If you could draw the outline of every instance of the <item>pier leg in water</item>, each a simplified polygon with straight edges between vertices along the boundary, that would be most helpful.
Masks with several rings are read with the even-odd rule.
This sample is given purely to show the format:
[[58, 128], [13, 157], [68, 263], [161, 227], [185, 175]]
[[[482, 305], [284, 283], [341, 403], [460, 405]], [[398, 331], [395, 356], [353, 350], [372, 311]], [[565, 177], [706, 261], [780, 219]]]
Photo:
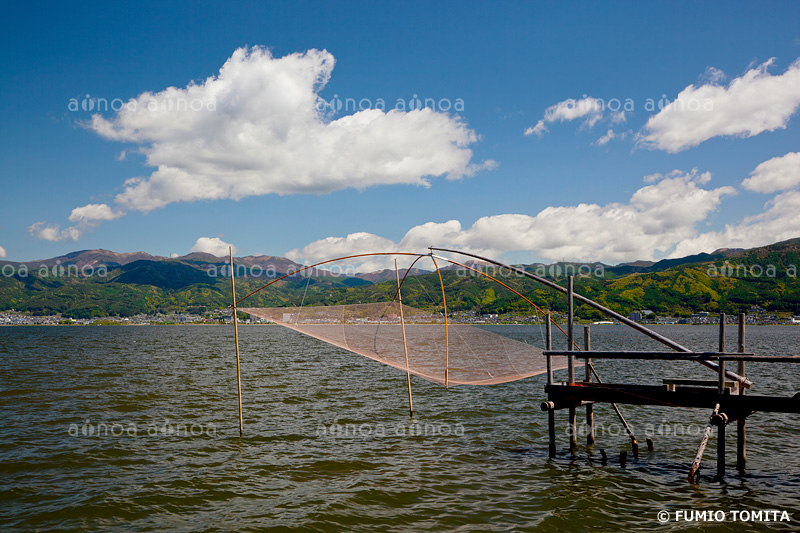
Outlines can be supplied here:
[[[555, 411], [551, 408], [548, 412], [548, 424], [549, 446], [549, 457], [556, 457]], [[548, 312], [545, 317], [546, 325], [546, 334], [545, 345], [547, 350], [552, 350], [552, 339], [551, 316]], [[553, 383], [553, 373], [551, 356], [547, 356], [546, 360], [547, 366], [547, 383], [552, 386]]]
[[[590, 446], [594, 445], [595, 441], [594, 425], [593, 404], [586, 404], [587, 445]], [[586, 352], [591, 350], [590, 331], [590, 326], [584, 326], [584, 343]], [[585, 362], [585, 378], [586, 382], [592, 382], [591, 364], [591, 360], [587, 358]]]
[[[737, 422], [737, 470], [743, 474], [746, 467], [746, 418], [740, 418]], [[743, 312], [738, 315], [738, 353], [745, 353], [745, 322], [746, 316]], [[745, 361], [739, 361], [738, 366], [738, 374], [745, 377]], [[746, 389], [740, 385], [737, 392], [741, 395], [746, 394]]]
[[[568, 351], [573, 351], [574, 343], [574, 305], [573, 296], [574, 276], [570, 275], [568, 278], [568, 290], [567, 294], [568, 306]], [[576, 407], [568, 407], [570, 444], [569, 442], [570, 452], [574, 455], [577, 449], [577, 428]], [[568, 381], [570, 385], [575, 384], [574, 356], [570, 355], [568, 358]]]
[[[719, 413], [716, 417], [712, 417], [718, 426], [717, 439], [717, 479], [724, 479], [725, 471], [725, 426], [727, 422], [727, 416], [723, 413]], [[725, 361], [720, 359], [719, 366], [719, 379], [718, 392], [721, 396], [724, 392], [725, 370]]]

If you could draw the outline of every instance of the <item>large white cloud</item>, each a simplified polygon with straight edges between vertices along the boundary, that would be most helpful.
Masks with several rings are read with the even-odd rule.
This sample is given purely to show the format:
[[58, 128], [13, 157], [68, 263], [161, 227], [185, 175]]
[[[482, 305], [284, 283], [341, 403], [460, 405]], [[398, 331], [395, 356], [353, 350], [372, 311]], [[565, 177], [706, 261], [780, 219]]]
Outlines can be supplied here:
[[0, 258], [5, 258], [7, 255], [7, 253], [5, 249], [1, 246], [0, 247]]
[[197, 252], [208, 253], [218, 257], [229, 256], [231, 247], [234, 255], [238, 252], [237, 248], [233, 245], [222, 240], [218, 237], [208, 238], [210, 237], [201, 237], [196, 240], [195, 245], [191, 248], [191, 252]]
[[794, 188], [800, 184], [800, 152], [792, 152], [782, 156], [773, 158], [758, 165], [751, 174], [751, 176], [742, 182], [742, 186], [747, 189], [752, 191], [764, 193], [771, 193]]
[[680, 92], [677, 98], [648, 120], [639, 139], [639, 145], [672, 153], [696, 146], [709, 139], [720, 136], [751, 137], [767, 131], [785, 128], [790, 118], [800, 106], [800, 59], [796, 60], [782, 75], [771, 75], [768, 70], [775, 60], [771, 59], [757, 67], [751, 69], [725, 86], [718, 85], [723, 76], [716, 70], [704, 85], [690, 85]]
[[157, 93], [144, 93], [127, 103], [112, 119], [94, 115], [90, 127], [106, 138], [140, 144], [149, 165], [157, 169], [148, 177], [131, 178], [115, 201], [126, 210], [148, 211], [176, 202], [243, 197], [268, 194], [323, 193], [351, 187], [359, 189], [382, 184], [429, 185], [430, 177], [459, 178], [495, 164], [491, 161], [473, 165], [470, 146], [478, 136], [459, 118], [425, 108], [410, 111], [369, 109], [333, 120], [318, 93], [330, 79], [335, 60], [327, 51], [312, 50], [276, 58], [265, 48], [237, 49], [216, 75], [181, 89], [172, 87]]
[[[733, 187], [705, 188], [711, 178], [709, 173], [675, 171], [665, 176], [657, 175], [646, 177], [650, 183], [636, 191], [627, 203], [593, 204], [546, 208], [534, 216], [522, 214], [506, 214], [483, 217], [465, 230], [457, 219], [442, 223], [429, 223], [414, 227], [397, 243], [376, 235], [361, 233], [342, 238], [326, 238], [287, 253], [293, 259], [314, 262], [337, 256], [373, 251], [396, 250], [422, 252], [430, 245], [451, 246], [464, 250], [493, 256], [512, 251], [533, 251], [537, 256], [551, 260], [588, 261], [598, 260], [610, 263], [653, 258], [657, 252], [665, 253], [681, 242], [697, 235], [696, 225], [707, 218], [718, 206], [725, 195], [735, 194]], [[374, 269], [372, 265], [358, 267], [361, 272]]]

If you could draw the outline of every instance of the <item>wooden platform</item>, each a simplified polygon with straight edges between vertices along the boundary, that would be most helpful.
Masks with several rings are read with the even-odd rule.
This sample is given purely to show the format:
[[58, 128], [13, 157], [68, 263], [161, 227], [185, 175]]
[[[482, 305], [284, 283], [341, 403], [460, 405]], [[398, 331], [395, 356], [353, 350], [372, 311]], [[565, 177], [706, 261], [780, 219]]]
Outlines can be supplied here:
[[634, 384], [602, 383], [579, 381], [574, 383], [550, 384], [544, 388], [548, 399], [553, 405], [553, 409], [562, 409], [584, 405], [588, 402], [600, 402], [635, 405], [650, 405], [674, 407], [714, 409], [719, 403], [719, 412], [725, 414], [730, 421], [743, 419], [755, 412], [776, 412], [800, 414], [800, 394], [790, 397], [776, 397], [772, 396], [731, 394], [731, 389], [727, 387], [721, 395], [716, 387], [676, 386], [674, 390], [668, 390], [669, 385], [638, 385]]

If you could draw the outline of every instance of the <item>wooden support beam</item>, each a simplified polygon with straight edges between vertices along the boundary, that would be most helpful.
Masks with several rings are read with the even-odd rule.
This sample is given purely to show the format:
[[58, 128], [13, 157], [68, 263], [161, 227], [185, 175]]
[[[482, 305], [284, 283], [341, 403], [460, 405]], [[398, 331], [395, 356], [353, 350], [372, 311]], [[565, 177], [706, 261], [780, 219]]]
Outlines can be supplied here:
[[738, 420], [756, 412], [775, 412], [800, 414], [800, 394], [790, 397], [783, 397], [759, 395], [718, 394], [717, 389], [709, 387], [694, 387], [678, 388], [674, 391], [668, 391], [664, 385], [642, 385], [598, 383], [586, 384], [582, 383], [578, 385], [559, 384], [547, 385], [545, 390], [550, 401], [554, 403], [556, 409], [584, 405], [584, 402], [601, 402], [634, 405], [650, 405], [695, 408], [710, 408], [717, 404], [722, 404], [722, 410], [730, 420]]
[[[574, 346], [574, 301], [573, 297], [574, 293], [573, 286], [574, 282], [574, 278], [571, 274], [568, 278], [567, 300], [568, 308], [568, 351], [571, 352]], [[576, 407], [570, 407], [568, 412], [569, 438], [569, 449], [573, 455], [577, 449], [577, 428]], [[568, 355], [568, 381], [571, 385], [575, 383], [574, 356]]]
[[[593, 404], [586, 404], [587, 446], [594, 446], [595, 440]], [[584, 328], [584, 347], [585, 351], [591, 351], [591, 335], [590, 326], [586, 325]], [[592, 382], [591, 359], [587, 358], [585, 361], [585, 382]]]
[[[742, 418], [737, 421], [737, 469], [740, 473], [744, 473], [746, 468], [746, 419]], [[744, 313], [740, 313], [738, 317], [738, 351], [744, 354], [745, 346], [745, 327], [746, 317]], [[738, 375], [746, 377], [744, 360], [738, 360]], [[746, 391], [745, 387], [739, 387], [739, 395], [745, 395]]]
[[[677, 352], [620, 351], [607, 351], [573, 352], [552, 350], [544, 352], [544, 355], [561, 356], [572, 356], [581, 359], [589, 358], [594, 359], [625, 359], [658, 360], [717, 361], [721, 360], [732, 361], [770, 362], [779, 363], [800, 363], [800, 355], [778, 356], [756, 355], [752, 353], [742, 353], [694, 352], [681, 353]], [[731, 372], [726, 370], [727, 379], [731, 380]], [[718, 365], [714, 368], [718, 370]]]
[[[549, 457], [556, 457], [555, 411], [550, 409], [548, 412], [548, 426], [549, 448]], [[552, 338], [551, 315], [548, 313], [545, 318], [546, 322], [546, 335], [545, 344], [546, 348], [551, 349], [552, 347]], [[547, 381], [548, 385], [553, 385], [553, 372], [552, 368], [551, 357], [547, 355]]]

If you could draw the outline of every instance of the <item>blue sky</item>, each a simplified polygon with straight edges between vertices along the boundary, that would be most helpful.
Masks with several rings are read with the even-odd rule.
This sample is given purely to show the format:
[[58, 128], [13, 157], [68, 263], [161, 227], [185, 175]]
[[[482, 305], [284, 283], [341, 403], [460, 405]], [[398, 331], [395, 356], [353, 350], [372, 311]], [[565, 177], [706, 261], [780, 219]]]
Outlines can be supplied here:
[[[71, 5], [60, 3], [17, 4], [3, 9], [0, 96], [0, 257], [22, 262], [90, 248], [182, 255], [194, 250], [217, 252], [232, 243], [240, 254], [286, 255], [300, 262], [384, 249], [424, 250], [428, 245], [453, 246], [515, 261], [602, 260], [609, 263], [683, 255], [725, 247], [752, 247], [800, 235], [800, 4], [793, 2], [736, 3], [668, 3], [653, 11], [648, 3], [441, 2], [430, 3], [194, 2], [167, 6], [150, 2]], [[365, 270], [386, 266], [376, 261], [360, 265]]]

